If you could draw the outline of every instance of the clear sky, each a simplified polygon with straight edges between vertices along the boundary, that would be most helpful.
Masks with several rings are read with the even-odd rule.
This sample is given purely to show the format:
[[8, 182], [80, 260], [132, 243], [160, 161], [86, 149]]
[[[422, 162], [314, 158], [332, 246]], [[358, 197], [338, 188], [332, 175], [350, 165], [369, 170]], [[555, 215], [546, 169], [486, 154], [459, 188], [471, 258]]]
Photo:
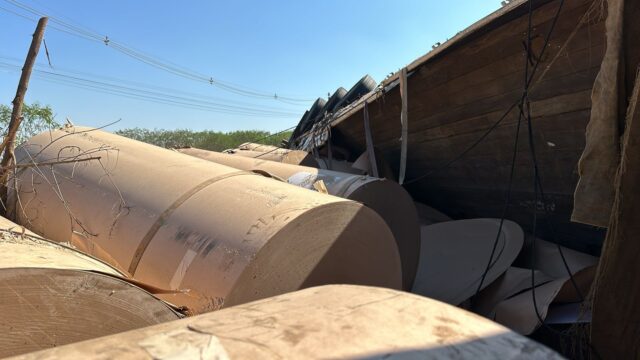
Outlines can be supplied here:
[[[36, 68], [49, 73], [34, 73], [27, 95], [27, 102], [37, 101], [51, 105], [60, 122], [69, 116], [75, 124], [98, 126], [121, 119], [112, 129], [135, 127], [174, 129], [180, 128], [221, 130], [255, 129], [275, 131], [295, 125], [310, 102], [297, 102], [238, 95], [200, 80], [193, 80], [164, 71], [128, 56], [99, 41], [86, 39], [94, 33], [149, 55], [152, 61], [170, 62], [189, 71], [229, 83], [265, 94], [312, 100], [342, 86], [348, 89], [365, 74], [370, 74], [377, 82], [430, 50], [433, 44], [444, 41], [500, 7], [500, 0], [335, 0], [315, 1], [293, 0], [271, 1], [246, 0], [204, 1], [113, 0], [107, 1], [47, 0], [0, 0], [0, 103], [9, 104], [14, 97], [19, 75], [18, 69], [24, 60], [38, 16], [19, 5], [48, 14], [63, 23], [50, 21], [45, 37], [53, 68], [49, 67], [42, 47]], [[19, 13], [31, 20], [11, 14], [7, 10]], [[71, 30], [65, 24], [81, 29]]]

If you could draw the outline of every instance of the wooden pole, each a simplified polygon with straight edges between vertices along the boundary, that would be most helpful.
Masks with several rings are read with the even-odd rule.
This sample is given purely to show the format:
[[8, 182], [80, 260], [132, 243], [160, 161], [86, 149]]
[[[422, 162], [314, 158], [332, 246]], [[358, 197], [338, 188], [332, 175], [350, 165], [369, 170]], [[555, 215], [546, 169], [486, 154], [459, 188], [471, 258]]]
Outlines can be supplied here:
[[0, 178], [2, 181], [0, 192], [0, 196], [3, 202], [6, 203], [7, 193], [7, 187], [6, 182], [10, 164], [14, 157], [15, 137], [22, 121], [22, 111], [24, 99], [28, 86], [33, 67], [38, 54], [48, 20], [48, 17], [42, 17], [38, 22], [22, 71], [15, 97], [12, 103], [13, 107], [11, 117], [8, 128], [7, 134], [0, 145], [0, 152], [4, 151], [2, 159], [0, 163]]

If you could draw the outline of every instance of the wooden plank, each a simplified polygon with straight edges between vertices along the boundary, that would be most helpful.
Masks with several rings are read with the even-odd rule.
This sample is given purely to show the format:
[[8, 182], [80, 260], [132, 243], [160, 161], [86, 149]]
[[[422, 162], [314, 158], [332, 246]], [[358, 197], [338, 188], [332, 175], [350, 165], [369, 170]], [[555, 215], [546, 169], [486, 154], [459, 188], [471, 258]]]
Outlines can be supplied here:
[[[419, 70], [423, 72], [426, 65], [437, 70], [433, 73], [444, 75], [444, 82], [452, 80], [455, 76], [449, 72], [457, 68], [464, 73], [472, 70], [479, 65], [479, 54], [472, 53], [473, 49], [480, 49], [485, 51], [485, 57], [493, 62], [506, 56], [503, 52], [507, 49], [511, 49], [511, 54], [521, 52], [522, 48], [521, 42], [527, 25], [526, 17], [522, 16], [497, 29], [487, 32], [480, 31], [474, 35], [471, 43], [458, 44], [447, 51], [447, 56], [425, 56]], [[554, 38], [563, 32], [563, 26], [576, 26], [578, 19], [596, 2], [587, 0], [583, 1], [574, 1], [566, 4], [562, 13], [562, 19], [556, 30]], [[536, 10], [534, 17], [540, 21], [539, 29], [543, 25], [550, 26], [551, 20], [555, 13], [556, 8], [552, 3], [546, 6]], [[347, 112], [334, 122], [334, 125], [340, 123], [360, 110], [362, 103]], [[582, 6], [578, 12], [580, 16], [574, 14], [575, 19], [573, 23], [569, 18], [575, 5]], [[380, 99], [379, 94], [373, 94], [372, 98], [366, 100], [372, 102]], [[429, 80], [435, 85], [441, 82], [433, 78]], [[499, 44], [491, 49], [491, 44]], [[441, 53], [437, 48], [433, 53]], [[506, 46], [508, 41], [512, 46]], [[469, 62], [469, 58], [475, 61]], [[410, 88], [414, 87], [410, 83]]]
[[[420, 83], [410, 88], [411, 96], [422, 100], [411, 102], [409, 113], [417, 119], [412, 132], [419, 131], [437, 126], [465, 116], [464, 109], [468, 116], [481, 114], [487, 109], [476, 103], [486, 102], [493, 105], [496, 109], [508, 107], [511, 102], [518, 98], [522, 87], [522, 74], [515, 72], [506, 78], [501, 77], [499, 69], [493, 69], [494, 79], [486, 84], [479, 87], [472, 87], [461, 84], [450, 89], [446, 88], [431, 90]], [[594, 71], [598, 66], [604, 52], [604, 43], [592, 43], [587, 47], [568, 56], [563, 56], [557, 60], [547, 73], [544, 79], [532, 93], [531, 98], [535, 100], [549, 97], [549, 88], [553, 91], [572, 78], [583, 78], [592, 79], [595, 75]], [[385, 120], [400, 110], [400, 103], [397, 99], [397, 93], [395, 89], [386, 96], [379, 106], [371, 105], [372, 124], [377, 130], [375, 135], [380, 135], [390, 131], [397, 132], [397, 123]], [[346, 121], [336, 126], [346, 132], [357, 134], [358, 132], [352, 121]], [[509, 99], [492, 102], [499, 95], [504, 96], [508, 94]], [[584, 81], [584, 88], [591, 88], [592, 80]], [[592, 72], [584, 73], [580, 70], [592, 69]], [[518, 62], [518, 68], [522, 71], [522, 63]], [[432, 80], [426, 79], [427, 84]], [[557, 79], [564, 79], [560, 83]]]
[[[492, 26], [467, 37], [415, 62], [408, 83], [410, 101], [408, 113], [412, 120], [407, 159], [407, 180], [443, 165], [466, 149], [503, 115], [505, 110], [521, 98], [523, 83], [523, 44], [528, 24], [526, 9], [521, 9], [502, 19], [501, 26]], [[592, 86], [605, 51], [604, 21], [598, 1], [584, 0], [566, 2], [537, 74], [544, 77], [535, 84], [531, 92], [535, 140], [546, 189], [561, 196], [562, 202], [552, 219], [566, 230], [563, 234], [573, 241], [572, 230], [593, 241], [603, 234], [568, 223], [572, 194], [576, 181], [576, 163], [584, 144], [584, 131], [590, 114]], [[428, 200], [434, 196], [443, 200], [437, 204], [446, 212], [458, 211], [466, 216], [486, 216], [486, 211], [472, 201], [486, 201], [500, 209], [502, 199], [489, 198], [506, 189], [510, 165], [517, 112], [515, 110], [475, 149], [449, 169], [429, 177], [427, 181], [407, 186], [412, 195]], [[383, 156], [396, 171], [399, 167], [400, 145], [398, 138], [401, 128], [398, 120], [401, 108], [398, 86], [385, 93], [368, 100], [373, 140]], [[333, 123], [334, 142], [358, 155], [364, 148], [364, 136], [359, 126], [362, 116], [357, 107]], [[531, 162], [524, 130], [516, 164], [515, 188], [520, 192], [520, 202], [532, 201]], [[549, 2], [536, 9], [533, 20], [534, 28], [533, 51], [539, 53], [556, 11], [558, 2]], [[521, 220], [531, 218], [531, 208], [518, 209]], [[473, 194], [465, 189], [477, 189], [485, 194]]]
[[[465, 84], [467, 80], [473, 78], [477, 85], [492, 79], [492, 71], [484, 71], [485, 77], [477, 75], [478, 70], [496, 68], [495, 64], [503, 65], [496, 69], [502, 72], [511, 70], [518, 70], [522, 73], [525, 49], [522, 42], [525, 36], [527, 23], [526, 18], [517, 22], [521, 29], [514, 30], [500, 29], [449, 55], [449, 57], [440, 59], [420, 68], [413, 77], [416, 83], [428, 78], [435, 88], [452, 82]], [[590, 8], [591, 4], [586, 4], [571, 12], [562, 11], [562, 21], [558, 23], [551, 38], [543, 60], [547, 62], [551, 61], [556, 53], [562, 50], [571, 53], [590, 46], [591, 41], [601, 44], [604, 40], [604, 36], [596, 36], [600, 32], [595, 28], [602, 27], [602, 22], [578, 24], [585, 14]], [[552, 23], [551, 18], [543, 23], [534, 23], [534, 52], [539, 53]], [[577, 31], [574, 37], [567, 43], [569, 38], [573, 31]], [[567, 47], [561, 48], [566, 43]]]
[[[451, 52], [456, 51], [462, 48], [472, 48], [476, 47], [483, 48], [489, 46], [492, 41], [497, 41], [494, 36], [487, 36], [488, 33], [503, 32], [508, 34], [521, 33], [525, 32], [527, 28], [527, 23], [521, 21], [522, 17], [527, 13], [526, 1], [517, 1], [512, 3], [493, 13], [464, 30], [444, 44], [417, 59], [408, 65], [407, 68], [410, 72], [424, 65], [449, 56]], [[536, 1], [534, 4], [534, 15], [536, 23], [540, 23], [547, 22], [555, 16], [557, 5], [554, 1]], [[562, 17], [566, 16], [565, 14], [577, 7], [593, 4], [595, 1], [586, 1], [576, 1], [566, 2], [562, 13]], [[398, 73], [396, 73], [384, 82], [389, 83], [397, 79]]]
[[[460, 149], [467, 148], [478, 139], [480, 134], [485, 130], [476, 132], [462, 132], [446, 137], [440, 137], [416, 147], [415, 155], [414, 168], [424, 166], [432, 168], [439, 168], [443, 162], [432, 162], [420, 154], [431, 153], [445, 162], [459, 155], [461, 151], [451, 152], [451, 148]], [[577, 110], [570, 113], [533, 119], [532, 123], [534, 127], [534, 139], [538, 148], [544, 150], [550, 146], [546, 143], [547, 134], [551, 135], [558, 131], [568, 130], [568, 134], [575, 135], [581, 133], [579, 129], [571, 129], [567, 124], [587, 126], [589, 110]], [[493, 157], [497, 160], [508, 160], [499, 154], [509, 157], [512, 151], [516, 128], [516, 124], [515, 120], [499, 126], [488, 135], [486, 139], [478, 144], [465, 158], [472, 159], [477, 156]], [[581, 147], [570, 147], [569, 144], [583, 144], [584, 139], [576, 139], [568, 138], [566, 144], [562, 138], [552, 144], [579, 151]], [[519, 150], [528, 151], [527, 141], [524, 137], [519, 144]], [[527, 135], [524, 118], [520, 132], [522, 137]], [[444, 156], [443, 151], [450, 152]]]
[[[504, 204], [505, 189], [493, 189], [466, 187], [450, 187], [430, 184], [430, 186], [417, 189], [410, 188], [417, 200], [430, 205], [438, 209], [447, 209], [447, 214], [454, 218], [463, 218], [476, 217], [479, 213], [484, 217], [501, 217]], [[573, 223], [568, 220], [567, 214], [569, 214], [573, 204], [572, 196], [560, 194], [547, 193], [548, 207], [551, 211], [551, 217], [545, 214], [541, 201], [534, 205], [538, 213], [538, 222], [537, 233], [539, 238], [551, 240], [555, 237], [562, 245], [591, 254], [599, 254], [604, 230], [580, 224]], [[512, 205], [506, 218], [515, 221], [527, 231], [531, 231], [532, 217], [534, 206], [533, 198], [530, 191], [522, 192], [513, 191], [512, 196]], [[549, 223], [553, 224], [553, 230], [549, 227]]]
[[[421, 131], [431, 131], [436, 127], [441, 126], [470, 117], [482, 115], [492, 111], [503, 111], [519, 98], [522, 86], [521, 74], [513, 74], [508, 81], [511, 85], [506, 85], [508, 79], [502, 78], [496, 80], [490, 92], [482, 91], [472, 88], [467, 92], [447, 94], [458, 99], [454, 102], [449, 100], [446, 107], [430, 96], [414, 95], [420, 99], [426, 99], [408, 109], [411, 116], [416, 119], [412, 131], [412, 138], [418, 138]], [[544, 104], [549, 107], [554, 96], [564, 96], [557, 101], [558, 111], [563, 111], [562, 105], [568, 95], [574, 92], [583, 92], [591, 89], [595, 75], [598, 71], [599, 65], [588, 62], [568, 61], [560, 64], [566, 73], [549, 76], [539, 84], [536, 90], [531, 96], [532, 101], [549, 100]], [[381, 109], [371, 105], [372, 125], [376, 129], [375, 135], [379, 137], [397, 132], [399, 128], [395, 123], [384, 120], [400, 109], [391, 93]], [[341, 124], [337, 127], [350, 133], [357, 134], [353, 126], [345, 127]], [[577, 55], [585, 59], [586, 52]], [[486, 96], [480, 96], [481, 92], [486, 92]], [[539, 106], [535, 106], [536, 111]]]
[[[504, 109], [490, 113], [450, 122], [441, 126], [431, 127], [413, 134], [411, 145], [415, 146], [424, 142], [436, 141], [440, 139], [470, 134], [481, 134], [502, 117], [505, 113]], [[588, 111], [590, 108], [590, 90], [584, 90], [584, 91], [562, 95], [534, 102], [531, 103], [532, 113], [532, 117], [535, 121], [540, 118], [564, 118], [566, 114], [578, 111]], [[500, 126], [505, 126], [517, 122], [518, 116], [518, 111], [514, 110], [503, 120]], [[379, 144], [383, 148], [387, 143], [380, 141]], [[567, 124], [563, 124], [566, 130]]]
[[[540, 111], [541, 114], [547, 114], [546, 110], [538, 110], [548, 108], [552, 109], [557, 108], [557, 112], [572, 111], [574, 106], [583, 106], [590, 98], [588, 92], [592, 83], [591, 75], [595, 76], [599, 69], [593, 68], [569, 78], [564, 86], [554, 87], [550, 85], [547, 90], [548, 99], [541, 99], [541, 102], [534, 101], [532, 107], [536, 112]], [[519, 96], [518, 91], [498, 96], [490, 100], [477, 104], [475, 108], [461, 107], [449, 110], [449, 124], [469, 118], [476, 118], [472, 123], [465, 127], [462, 121], [460, 126], [467, 129], [465, 133], [476, 131], [482, 132], [501, 117], [508, 105], [500, 106], [506, 100], [515, 101]], [[374, 130], [374, 141], [378, 144], [387, 145], [386, 139], [390, 139], [389, 147], [393, 144], [394, 139], [390, 133], [383, 132], [373, 124]], [[415, 148], [416, 144], [423, 142], [423, 135], [419, 132], [411, 137], [410, 149], [409, 153], [421, 152], [421, 148]], [[362, 144], [361, 136], [357, 133], [348, 132], [354, 144]], [[415, 128], [427, 122], [431, 122], [433, 118], [427, 120], [423, 118], [416, 120]], [[486, 126], [478, 127], [473, 126], [478, 120], [486, 122]], [[435, 125], [423, 133], [439, 132]], [[510, 119], [517, 118], [515, 111], [510, 115]], [[441, 114], [440, 118], [444, 120], [447, 114]], [[563, 105], [566, 101], [567, 109], [563, 109]], [[577, 91], [581, 94], [574, 95]], [[347, 132], [339, 127], [342, 132]]]

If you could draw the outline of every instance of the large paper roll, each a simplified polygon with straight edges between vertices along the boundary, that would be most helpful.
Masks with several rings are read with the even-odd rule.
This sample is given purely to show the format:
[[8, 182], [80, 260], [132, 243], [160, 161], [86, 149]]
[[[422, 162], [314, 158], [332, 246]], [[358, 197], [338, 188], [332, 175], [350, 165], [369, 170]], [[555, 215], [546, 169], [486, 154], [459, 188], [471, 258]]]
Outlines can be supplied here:
[[373, 211], [358, 203], [301, 189], [258, 175], [202, 160], [91, 128], [72, 127], [38, 135], [27, 141], [16, 153], [19, 164], [41, 164], [23, 168], [17, 175], [20, 201], [15, 210], [19, 222], [32, 224], [32, 229], [54, 240], [68, 242], [126, 272], [136, 280], [164, 289], [181, 290], [178, 294], [162, 295], [165, 300], [186, 307], [196, 314], [316, 285], [332, 283], [349, 283], [401, 288], [401, 264], [393, 235], [382, 219]]
[[310, 167], [294, 165], [276, 162], [258, 158], [249, 158], [193, 148], [183, 148], [176, 151], [206, 160], [243, 170], [252, 171], [258, 171], [272, 175], [291, 184], [310, 189], [314, 189], [314, 185], [319, 181], [323, 182], [329, 194], [360, 202], [377, 212], [385, 221], [393, 233], [401, 256], [403, 276], [403, 287], [407, 290], [411, 289], [417, 269], [420, 250], [420, 231], [416, 209], [411, 197], [398, 183], [389, 180]]
[[0, 357], [11, 356], [118, 333], [178, 319], [178, 315], [169, 306], [144, 290], [122, 278], [122, 274], [108, 265], [76, 250], [42, 238], [0, 216], [0, 303], [3, 307], [0, 322]]
[[82, 359], [95, 357], [127, 359], [391, 359], [563, 359], [557, 353], [496, 323], [453, 306], [430, 299], [395, 290], [358, 286], [334, 285], [313, 288], [286, 294], [215, 312], [125, 333], [27, 355], [20, 359]]

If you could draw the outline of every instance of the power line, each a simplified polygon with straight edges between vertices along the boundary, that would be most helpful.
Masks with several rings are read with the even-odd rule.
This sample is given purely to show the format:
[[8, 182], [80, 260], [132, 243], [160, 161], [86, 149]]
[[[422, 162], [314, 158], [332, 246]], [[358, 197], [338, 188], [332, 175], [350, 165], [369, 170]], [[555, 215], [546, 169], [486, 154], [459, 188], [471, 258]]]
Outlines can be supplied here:
[[[189, 97], [179, 96], [166, 92], [141, 88], [137, 88], [90, 79], [86, 78], [48, 71], [36, 69], [34, 72], [34, 76], [41, 79], [58, 84], [90, 90], [105, 93], [170, 105], [174, 105], [222, 113], [236, 115], [290, 118], [300, 116], [297, 112], [286, 111], [285, 109], [276, 110], [267, 108], [231, 105], [209, 100], [196, 99]], [[20, 71], [20, 66], [0, 61], [0, 67], [16, 71]]]
[[2, 10], [6, 12], [22, 18], [30, 21], [34, 21], [34, 19], [17, 12], [14, 11], [1, 6], [0, 5], [0, 10]]
[[[52, 80], [59, 83], [83, 86], [85, 88], [108, 90], [118, 92], [122, 94], [161, 100], [166, 99], [191, 103], [190, 104], [229, 110], [235, 110], [267, 115], [297, 115], [297, 113], [281, 111], [268, 111], [257, 108], [241, 107], [207, 101], [196, 100], [164, 93], [129, 87], [113, 84], [72, 76], [40, 70], [33, 71], [37, 77], [47, 80]], [[7, 64], [0, 62], [0, 66], [13, 70], [19, 70], [19, 66]]]
[[[289, 105], [293, 108], [287, 109], [280, 107], [275, 107], [223, 98], [175, 89], [147, 83], [97, 74], [60, 67], [56, 67], [56, 73], [65, 74], [70, 74], [90, 79], [96, 79], [117, 84], [117, 85], [126, 84], [134, 87], [174, 94], [178, 94], [192, 98], [222, 102], [226, 104], [235, 104], [241, 106], [256, 107], [257, 105], [260, 109], [267, 110], [271, 110], [287, 112], [302, 112], [301, 105]], [[4, 60], [14, 62], [14, 65], [5, 63], [6, 66], [18, 66], [20, 59], [12, 57], [4, 56], [0, 55], [0, 60]], [[36, 64], [37, 67], [46, 67], [47, 63]]]
[[[221, 89], [241, 96], [265, 99], [273, 99], [279, 101], [299, 103], [307, 103], [313, 101], [312, 99], [304, 99], [278, 95], [277, 92], [271, 93], [257, 90], [229, 82], [224, 81], [159, 58], [114, 40], [97, 32], [80, 25], [76, 25], [62, 20], [56, 17], [51, 16], [28, 5], [22, 3], [16, 0], [3, 0], [6, 2], [29, 13], [39, 16], [47, 16], [53, 24], [54, 29], [80, 37], [87, 40], [102, 43], [125, 55], [145, 64], [186, 79], [203, 83], [207, 83]], [[32, 20], [28, 17], [5, 8], [0, 9], [21, 17]]]
[[[258, 106], [262, 109], [281, 111], [298, 111], [303, 112], [306, 106], [298, 104], [291, 104], [292, 109], [286, 109], [279, 107], [266, 106], [261, 104], [251, 103], [224, 98], [192, 92], [184, 91], [178, 89], [165, 87], [153, 84], [108, 76], [70, 69], [62, 67], [56, 67], [56, 73], [62, 73], [71, 74], [86, 78], [115, 83], [119, 85], [126, 84], [135, 87], [159, 91], [174, 94], [178, 94], [193, 98], [223, 102], [227, 104], [233, 104], [252, 107]], [[0, 60], [4, 60], [12, 62], [17, 66], [22, 60], [18, 58], [0, 55]], [[46, 67], [47, 63], [36, 63], [36, 67]]]

